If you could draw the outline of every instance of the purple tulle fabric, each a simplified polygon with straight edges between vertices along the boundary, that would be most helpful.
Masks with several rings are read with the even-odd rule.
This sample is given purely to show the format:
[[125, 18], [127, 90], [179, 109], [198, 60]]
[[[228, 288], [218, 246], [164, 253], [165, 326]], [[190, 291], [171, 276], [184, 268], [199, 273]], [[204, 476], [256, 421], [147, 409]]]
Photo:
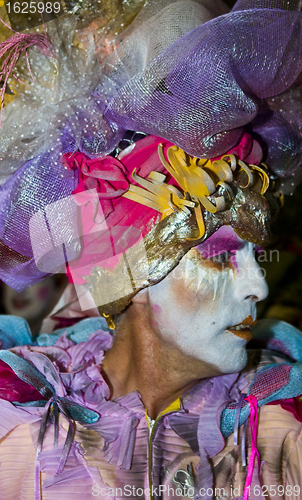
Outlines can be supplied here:
[[[302, 13], [298, 12], [274, 9], [275, 2], [280, 9], [280, 2], [266, 1], [266, 9], [258, 8], [241, 11], [237, 3], [233, 12], [207, 22], [186, 35], [167, 49], [143, 71], [130, 79], [108, 103], [104, 116], [110, 123], [115, 122], [120, 126], [162, 136], [181, 147], [191, 155], [213, 157], [223, 153], [238, 142], [244, 127], [250, 124], [249, 128], [260, 134], [267, 151], [267, 161], [274, 172], [281, 176], [286, 176], [290, 163], [299, 155], [296, 165], [301, 163], [301, 143], [296, 124], [291, 115], [292, 109], [280, 116], [280, 111], [274, 112], [268, 109], [267, 99], [285, 91], [295, 82], [302, 69], [301, 47], [302, 39], [301, 25]], [[101, 82], [94, 94], [102, 97], [106, 92], [106, 86]], [[260, 126], [259, 121], [253, 122], [261, 112]], [[114, 71], [109, 81], [114, 80]], [[270, 134], [273, 126], [275, 134]], [[263, 2], [257, 2], [259, 8]]]
[[[284, 185], [284, 191], [290, 192], [301, 177], [302, 145], [301, 137], [302, 127], [301, 89], [298, 78], [302, 70], [302, 16], [298, 1], [262, 0], [258, 1], [238, 1], [231, 12], [206, 22], [181, 37], [146, 65], [144, 59], [139, 57], [139, 47], [127, 55], [127, 35], [121, 51], [111, 54], [100, 69], [98, 82], [89, 93], [75, 97], [68, 102], [67, 120], [60, 120], [67, 104], [54, 106], [47, 132], [47, 148], [43, 153], [43, 143], [41, 138], [35, 154], [1, 186], [0, 191], [1, 212], [0, 223], [0, 239], [3, 243], [0, 278], [20, 291], [40, 280], [49, 272], [49, 268], [36, 265], [32, 247], [32, 238], [43, 241], [39, 219], [31, 219], [36, 213], [46, 214], [44, 224], [48, 225], [47, 216], [52, 208], [58, 229], [58, 241], [68, 241], [69, 248], [60, 248], [52, 258], [58, 269], [64, 268], [65, 262], [75, 260], [81, 251], [78, 240], [73, 238], [71, 225], [77, 226], [77, 212], [71, 208], [59, 209], [55, 202], [70, 196], [78, 181], [74, 172], [66, 171], [60, 163], [61, 154], [78, 149], [92, 158], [109, 153], [118, 143], [127, 129], [157, 135], [169, 140], [193, 156], [204, 157], [216, 157], [236, 146], [246, 129], [257, 138], [265, 152], [265, 160], [274, 174], [280, 177]], [[4, 163], [10, 159], [9, 151], [6, 156], [2, 154]], [[48, 117], [42, 109], [41, 116]], [[32, 145], [28, 142], [28, 154]]]
[[[33, 254], [32, 243], [33, 236], [36, 232], [36, 238], [39, 239], [39, 223], [30, 231], [30, 221], [34, 214], [40, 211], [44, 214], [46, 220], [51, 217], [51, 211], [55, 212], [54, 217], [59, 220], [63, 217], [64, 221], [61, 227], [63, 233], [68, 231], [68, 217], [77, 218], [76, 206], [73, 213], [66, 213], [63, 206], [60, 213], [57, 202], [71, 195], [77, 184], [77, 174], [72, 171], [66, 171], [60, 161], [60, 155], [72, 146], [68, 140], [66, 144], [60, 144], [54, 147], [54, 151], [42, 153], [37, 157], [25, 163], [0, 189], [0, 203], [1, 207], [0, 220], [0, 240], [8, 247], [16, 252], [13, 260], [9, 251], [2, 249], [1, 269], [0, 274], [1, 279], [17, 290], [20, 291], [40, 281], [47, 274], [37, 268]], [[70, 252], [76, 257], [80, 252], [76, 242], [72, 240], [69, 244], [74, 246]], [[65, 259], [57, 258], [57, 266], [59, 267], [65, 264]]]

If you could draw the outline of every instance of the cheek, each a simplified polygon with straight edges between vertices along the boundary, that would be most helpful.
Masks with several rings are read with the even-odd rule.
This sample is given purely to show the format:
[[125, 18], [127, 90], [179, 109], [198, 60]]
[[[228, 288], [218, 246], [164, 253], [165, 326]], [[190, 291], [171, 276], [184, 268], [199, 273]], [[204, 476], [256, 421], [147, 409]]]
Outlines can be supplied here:
[[176, 268], [171, 277], [171, 283], [170, 290], [172, 298], [172, 302], [177, 304], [179, 307], [187, 312], [195, 312], [202, 307], [204, 311], [209, 311], [216, 310], [225, 300], [228, 295], [229, 287], [233, 283], [234, 275], [233, 269], [228, 268], [222, 269], [208, 260], [203, 260], [202, 265], [195, 259], [187, 259], [180, 269]]
[[43, 286], [37, 290], [37, 298], [40, 302], [44, 302], [49, 298], [50, 298], [53, 293], [53, 289], [52, 291], [48, 286]]
[[160, 324], [160, 320], [162, 317], [162, 309], [158, 304], [154, 303], [152, 304], [151, 305], [151, 313], [150, 324], [152, 328], [158, 328], [159, 324]]
[[155, 314], [161, 314], [162, 312], [162, 308], [157, 304], [152, 304], [151, 307], [152, 313]]

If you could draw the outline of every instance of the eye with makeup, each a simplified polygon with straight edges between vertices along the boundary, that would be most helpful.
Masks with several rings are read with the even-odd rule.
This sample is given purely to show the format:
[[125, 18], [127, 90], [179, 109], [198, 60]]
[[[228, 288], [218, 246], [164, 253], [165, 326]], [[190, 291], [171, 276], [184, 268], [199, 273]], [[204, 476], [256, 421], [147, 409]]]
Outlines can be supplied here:
[[214, 255], [208, 258], [213, 262], [216, 263], [223, 265], [225, 265], [233, 261], [231, 260], [235, 258], [235, 251], [224, 251], [224, 252]]
[[222, 269], [223, 269], [227, 267], [236, 267], [236, 250], [227, 250], [220, 253], [213, 255], [210, 257], [208, 257], [209, 260], [220, 267]]
[[203, 259], [213, 263], [218, 269], [231, 268], [237, 268], [236, 259], [236, 252], [241, 249], [242, 249], [245, 244], [246, 243], [227, 227], [224, 227], [223, 230], [224, 234], [217, 239], [214, 234], [212, 238], [211, 236], [205, 243], [202, 243], [196, 247], [202, 256]]

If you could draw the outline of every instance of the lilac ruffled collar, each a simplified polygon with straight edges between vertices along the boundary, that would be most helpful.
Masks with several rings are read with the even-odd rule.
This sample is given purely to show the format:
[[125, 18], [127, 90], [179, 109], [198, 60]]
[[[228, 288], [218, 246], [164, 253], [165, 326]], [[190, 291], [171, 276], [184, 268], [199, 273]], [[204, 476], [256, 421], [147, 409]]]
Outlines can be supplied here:
[[[124, 469], [130, 469], [135, 439], [136, 429], [140, 420], [147, 414], [138, 393], [134, 392], [115, 400], [110, 400], [110, 390], [101, 373], [101, 365], [106, 351], [111, 348], [113, 341], [112, 335], [108, 331], [98, 330], [89, 336], [87, 342], [81, 342], [77, 344], [64, 333], [53, 346], [26, 346], [16, 347], [12, 350], [18, 357], [25, 360], [35, 367], [38, 371], [54, 389], [55, 397], [62, 398], [67, 402], [92, 411], [99, 415], [99, 420], [85, 424], [100, 434], [104, 440], [104, 455], [107, 461]], [[218, 453], [224, 447], [224, 441], [219, 429], [220, 415], [223, 408], [231, 401], [230, 390], [238, 375], [231, 374], [226, 376], [205, 380], [196, 385], [181, 398], [182, 408], [179, 412], [167, 415], [170, 424], [177, 434], [186, 440], [193, 450], [205, 459]], [[24, 404], [23, 409], [30, 413], [36, 413], [35, 403]], [[209, 421], [214, 424], [209, 428]]]
[[[17, 355], [33, 365], [54, 389], [56, 396], [80, 407], [95, 412], [99, 417], [97, 421], [84, 424], [99, 433], [105, 439], [104, 454], [107, 461], [116, 466], [130, 470], [137, 426], [140, 420], [145, 417], [145, 409], [138, 393], [134, 392], [115, 400], [110, 400], [109, 388], [101, 374], [101, 366], [105, 351], [111, 348], [113, 339], [109, 332], [98, 330], [90, 335], [88, 341], [76, 344], [65, 334], [51, 347], [26, 346], [13, 348]], [[224, 375], [201, 381], [181, 397], [181, 411], [165, 415], [169, 423], [176, 433], [186, 441], [195, 453], [200, 455], [200, 465], [197, 469], [198, 481], [211, 487], [213, 481], [209, 458], [213, 457], [223, 449], [224, 445], [223, 431], [225, 422], [225, 415], [229, 415], [248, 383], [245, 373]], [[295, 353], [296, 360], [300, 355], [301, 335], [294, 332], [295, 342], [289, 342], [286, 353]], [[270, 347], [277, 347], [284, 338], [275, 332], [270, 341]], [[21, 410], [37, 415], [37, 408], [27, 407]], [[259, 372], [254, 376], [259, 378]], [[274, 397], [273, 390], [270, 399]]]
[[[104, 457], [112, 464], [126, 469], [130, 469], [135, 439], [135, 430], [139, 421], [146, 413], [137, 391], [115, 400], [110, 400], [110, 390], [101, 373], [101, 364], [104, 358], [104, 353], [112, 347], [113, 339], [111, 334], [102, 330], [98, 330], [89, 336], [88, 341], [76, 344], [64, 334], [53, 346], [44, 347], [32, 346], [24, 346], [13, 349], [14, 353], [34, 365], [54, 389], [56, 396], [83, 408], [91, 410], [99, 415], [97, 422], [85, 425], [98, 432], [104, 439]], [[27, 403], [25, 411], [32, 412], [31, 403]]]

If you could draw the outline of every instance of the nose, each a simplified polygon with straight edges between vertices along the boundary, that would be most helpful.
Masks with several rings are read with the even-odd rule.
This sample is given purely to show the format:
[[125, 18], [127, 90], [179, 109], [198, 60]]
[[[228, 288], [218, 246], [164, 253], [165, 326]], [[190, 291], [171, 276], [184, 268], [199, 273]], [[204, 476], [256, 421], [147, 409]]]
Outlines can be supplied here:
[[268, 287], [261, 269], [255, 259], [252, 245], [248, 244], [246, 247], [236, 253], [236, 261], [238, 268], [236, 271], [235, 286], [235, 294], [237, 299], [241, 301], [250, 300], [253, 302], [257, 302], [265, 299], [268, 294]]

